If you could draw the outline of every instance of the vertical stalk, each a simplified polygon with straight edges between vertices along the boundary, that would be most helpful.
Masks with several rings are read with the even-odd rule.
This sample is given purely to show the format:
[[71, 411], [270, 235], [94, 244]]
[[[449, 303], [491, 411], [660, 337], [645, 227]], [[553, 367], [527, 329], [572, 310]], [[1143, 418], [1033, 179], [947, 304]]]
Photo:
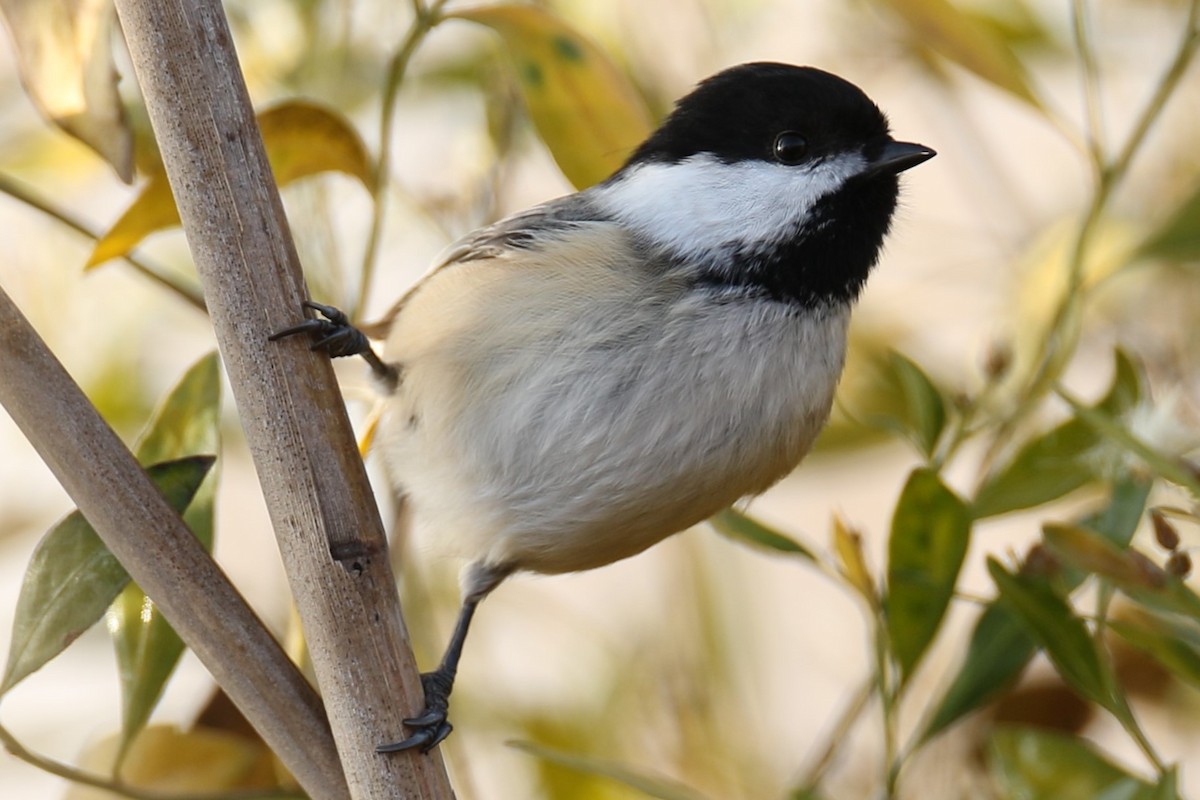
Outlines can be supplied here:
[[384, 531], [329, 359], [310, 352], [301, 340], [269, 344], [268, 335], [295, 322], [305, 295], [300, 267], [219, 0], [116, 0], [117, 11], [202, 284], [220, 348], [307, 639], [351, 798], [452, 798], [440, 754], [377, 755], [374, 746], [404, 737], [403, 720], [422, 707], [423, 693], [399, 607]]
[[357, 321], [361, 316], [369, 296], [385, 219], [391, 164], [391, 142], [393, 134], [396, 98], [411, 59], [426, 35], [442, 20], [441, 11], [447, 0], [437, 0], [427, 9], [420, 0], [412, 0], [414, 19], [404, 40], [390, 61], [384, 85], [381, 107], [379, 155], [375, 170], [373, 192], [373, 213], [359, 277], [359, 289], [354, 303], [350, 310], [350, 318]]

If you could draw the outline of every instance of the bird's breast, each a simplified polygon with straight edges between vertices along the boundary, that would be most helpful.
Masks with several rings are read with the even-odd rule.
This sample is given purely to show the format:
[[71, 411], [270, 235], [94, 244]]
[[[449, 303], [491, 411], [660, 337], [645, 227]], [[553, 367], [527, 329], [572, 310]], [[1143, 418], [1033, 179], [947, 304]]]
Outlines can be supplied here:
[[489, 338], [469, 329], [405, 364], [405, 381], [386, 438], [393, 475], [410, 496], [420, 524], [425, 519], [469, 557], [548, 573], [590, 568], [637, 553], [669, 535], [697, 523], [741, 497], [765, 490], [799, 464], [826, 420], [843, 363], [848, 308], [799, 311], [776, 301], [720, 298], [698, 289], [663, 303], [622, 299], [621, 308], [598, 303], [540, 303], [521, 322], [522, 342], [493, 329]]

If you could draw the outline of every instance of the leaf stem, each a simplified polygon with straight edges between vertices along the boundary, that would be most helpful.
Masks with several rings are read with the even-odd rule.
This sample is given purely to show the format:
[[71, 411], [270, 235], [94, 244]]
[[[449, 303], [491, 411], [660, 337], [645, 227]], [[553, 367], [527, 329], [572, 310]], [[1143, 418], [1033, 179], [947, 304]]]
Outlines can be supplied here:
[[827, 771], [832, 766], [841, 747], [846, 741], [850, 731], [861, 716], [873, 694], [877, 681], [875, 674], [871, 674], [866, 678], [843, 710], [826, 741], [824, 748], [808, 770], [804, 779], [793, 793], [802, 796], [814, 792]]
[[387, 198], [390, 175], [393, 133], [395, 121], [395, 108], [399, 90], [413, 56], [427, 34], [444, 19], [441, 12], [448, 0], [437, 0], [427, 7], [421, 0], [412, 0], [414, 19], [404, 39], [389, 63], [382, 96], [379, 141], [379, 155], [375, 169], [373, 192], [373, 213], [360, 271], [358, 292], [350, 311], [351, 319], [358, 320], [363, 312], [369, 295], [379, 251], [386, 214]]
[[1130, 735], [1161, 778], [1167, 773], [1167, 767], [1138, 723], [1131, 710], [1127, 709], [1124, 714], [1119, 715], [1119, 720], [1126, 731]]
[[[0, 173], [0, 192], [36, 210], [94, 241], [99, 240], [103, 235], [75, 216], [42, 197], [10, 176]], [[124, 254], [123, 259], [139, 272], [168, 289], [202, 312], [208, 313], [201, 289], [194, 283], [172, 274], [163, 267], [151, 264], [130, 254]]]
[[874, 645], [876, 661], [875, 680], [880, 700], [884, 743], [884, 780], [885, 788], [884, 797], [889, 798], [895, 797], [898, 778], [901, 766], [897, 756], [898, 752], [898, 739], [896, 727], [896, 708], [898, 697], [898, 687], [893, 679], [886, 622], [881, 604], [874, 615]]

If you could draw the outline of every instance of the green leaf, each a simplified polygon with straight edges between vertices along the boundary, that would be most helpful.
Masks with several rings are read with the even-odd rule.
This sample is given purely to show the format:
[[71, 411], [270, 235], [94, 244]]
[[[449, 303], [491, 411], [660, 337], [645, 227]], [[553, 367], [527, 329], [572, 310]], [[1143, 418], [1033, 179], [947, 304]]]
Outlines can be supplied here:
[[994, 699], [1015, 683], [1036, 652], [1036, 643], [1026, 631], [1017, 615], [1006, 606], [994, 601], [987, 606], [979, 618], [970, 638], [964, 663], [927, 724], [921, 738], [923, 742], [932, 738], [961, 718]]
[[1072, 419], [1027, 443], [1004, 469], [990, 477], [978, 491], [972, 505], [972, 511], [976, 520], [1040, 505], [1057, 499], [1087, 484], [1094, 477], [1091, 468], [1082, 457], [1098, 444], [1100, 438], [1091, 426], [1079, 419]]
[[[218, 354], [212, 352], [198, 360], [185, 374], [162, 402], [135, 448], [136, 458], [144, 465], [195, 455], [216, 455], [220, 450], [220, 403], [221, 377]], [[183, 516], [184, 520], [206, 549], [211, 551], [213, 539], [213, 504], [218, 472], [214, 469]]]
[[[1018, 617], [1005, 605], [997, 601], [989, 604], [980, 615], [970, 639], [963, 664], [927, 723], [921, 741], [927, 741], [967, 714], [974, 711], [993, 699], [1016, 681], [1036, 652], [1036, 643], [1025, 630]], [[1120, 546], [1127, 546], [1139, 523], [1151, 486], [1151, 481], [1123, 480], [1113, 485], [1109, 502], [1101, 509], [1085, 517], [1082, 524]], [[1085, 576], [1076, 572], [1067, 578], [1067, 589], [1075, 589]]]
[[[1040, 505], [1060, 498], [1094, 480], [1096, 475], [1086, 456], [1100, 444], [1101, 436], [1094, 425], [1077, 416], [1026, 443], [1009, 463], [989, 476], [977, 493], [972, 505], [972, 512], [976, 520]], [[1114, 354], [1114, 378], [1107, 395], [1094, 407], [1112, 415], [1118, 415], [1133, 407], [1141, 396], [1138, 371], [1127, 355], [1118, 349]]]
[[[48, 532], [35, 549], [26, 571], [18, 598], [5, 674], [0, 684], [0, 694], [5, 693], [56, 656], [103, 616], [107, 607], [128, 582], [128, 575], [103, 544], [99, 537], [79, 512], [75, 511]], [[193, 457], [150, 467], [146, 471], [174, 509], [181, 510], [187, 506], [214, 462], [212, 457]]]
[[1080, 694], [1123, 718], [1127, 711], [1122, 697], [1115, 691], [1115, 680], [1100, 654], [1085, 624], [1063, 598], [1055, 592], [1044, 578], [1026, 573], [1010, 574], [998, 561], [988, 558], [988, 568], [1000, 592], [1000, 599], [1015, 613], [1027, 632], [1047, 654], [1061, 677]]
[[599, 46], [546, 10], [531, 6], [498, 4], [452, 12], [446, 16], [467, 20], [490, 27], [499, 34], [515, 64], [520, 85], [530, 117], [565, 177], [580, 190], [605, 179], [621, 166], [635, 147], [651, 132], [652, 124], [646, 105], [627, 76], [619, 70]]
[[965, 13], [946, 0], [879, 0], [880, 4], [890, 7], [909, 26], [915, 46], [932, 51], [1003, 90], [1039, 109], [1042, 105], [1032, 87], [1026, 70], [999, 32], [987, 26], [979, 19]]
[[1087, 516], [1080, 522], [1081, 526], [1096, 532], [1118, 546], [1127, 547], [1131, 541], [1143, 514], [1153, 482], [1128, 476], [1114, 483], [1111, 490], [1109, 502], [1100, 510]]
[[1179, 800], [1180, 796], [1178, 788], [1178, 776], [1177, 767], [1173, 765], [1166, 768], [1162, 775], [1151, 796], [1152, 800]]
[[1111, 415], [1120, 415], [1136, 406], [1141, 398], [1141, 379], [1139, 369], [1128, 354], [1119, 348], [1114, 350], [1114, 376], [1109, 391], [1096, 407]]
[[[137, 585], [127, 585], [107, 613], [107, 626], [112, 638], [117, 659], [123, 700], [121, 741], [118, 751], [118, 765], [123, 760], [136, 736], [145, 726], [184, 650], [184, 643], [163, 618], [157, 607]], [[207, 355], [194, 364], [162, 402], [136, 448], [136, 456], [144, 464], [195, 455], [219, 453], [220, 447], [220, 369], [216, 352]], [[218, 471], [214, 468], [203, 481], [183, 516], [184, 521], [206, 550], [211, 551], [214, 531], [214, 505]]]
[[901, 668], [902, 680], [907, 680], [937, 633], [953, 592], [970, 539], [971, 517], [964, 503], [943, 484], [935, 471], [921, 468], [913, 471], [902, 492], [894, 513], [889, 540], [888, 589], [885, 608], [888, 632], [893, 651]]
[[1008, 728], [999, 730], [993, 735], [991, 743], [991, 769], [1003, 796], [1025, 800], [1146, 800], [1162, 800], [1163, 796], [1156, 787], [1131, 775], [1101, 755], [1083, 740], [1041, 730]]
[[731, 508], [727, 508], [710, 518], [709, 523], [718, 533], [731, 539], [774, 551], [798, 556], [815, 563], [817, 559], [815, 555], [810, 549], [760, 522]]
[[789, 800], [825, 800], [825, 796], [813, 787], [805, 787], [794, 790], [789, 796]]
[[1165, 620], [1144, 616], [1136, 622], [1114, 619], [1108, 621], [1109, 627], [1134, 647], [1149, 655], [1178, 678], [1200, 689], [1200, 647], [1194, 630], [1184, 632], [1181, 626]]
[[689, 787], [661, 776], [653, 776], [613, 762], [563, 752], [525, 741], [507, 741], [506, 745], [559, 765], [587, 774], [605, 777], [632, 788], [648, 796], [660, 800], [704, 800], [703, 796]]
[[[289, 101], [259, 114], [257, 118], [267, 155], [277, 184], [282, 187], [300, 179], [324, 172], [340, 172], [356, 178], [370, 191], [374, 184], [371, 162], [365, 146], [351, 123], [337, 111], [307, 101]], [[90, 269], [129, 253], [151, 234], [180, 225], [179, 215], [164, 168], [160, 165], [147, 174], [147, 180], [138, 195], [112, 226], [96, 243], [86, 265]]]
[[922, 455], [929, 459], [932, 455], [946, 423], [946, 408], [942, 393], [916, 363], [897, 352], [890, 351], [883, 369], [883, 378], [889, 386], [889, 394], [901, 401], [898, 407], [889, 412], [871, 415], [871, 422], [910, 439]]
[[1167, 222], [1148, 236], [1139, 249], [1139, 256], [1176, 261], [1193, 261], [1200, 260], [1200, 183], [1198, 183], [1193, 192], [1180, 206]]

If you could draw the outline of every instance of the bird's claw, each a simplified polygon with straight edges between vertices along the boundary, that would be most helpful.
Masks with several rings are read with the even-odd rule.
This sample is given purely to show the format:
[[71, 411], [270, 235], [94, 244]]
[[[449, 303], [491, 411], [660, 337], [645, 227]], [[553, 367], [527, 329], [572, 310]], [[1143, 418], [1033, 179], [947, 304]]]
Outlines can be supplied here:
[[425, 698], [425, 707], [420, 715], [402, 720], [407, 727], [414, 729], [413, 733], [402, 741], [377, 746], [376, 753], [388, 753], [416, 749], [426, 754], [448, 737], [454, 728], [447, 720], [449, 697], [452, 686], [452, 678], [448, 681], [444, 675], [438, 672], [421, 674]]
[[[453, 727], [449, 722], [443, 720], [439, 723], [430, 727], [420, 727], [409, 737], [399, 742], [381, 745], [376, 748], [377, 753], [385, 753], [398, 752], [413, 749], [418, 749], [423, 753], [427, 753], [447, 738], [452, 731]], [[411, 725], [411, 720], [405, 720], [405, 723]]]
[[344, 357], [364, 354], [370, 350], [370, 344], [367, 336], [353, 326], [346, 315], [340, 309], [311, 301], [304, 301], [303, 305], [320, 313], [324, 318], [310, 318], [288, 328], [275, 332], [269, 338], [270, 342], [298, 334], [307, 334], [317, 338], [309, 348], [314, 351], [323, 351], [331, 357]]

